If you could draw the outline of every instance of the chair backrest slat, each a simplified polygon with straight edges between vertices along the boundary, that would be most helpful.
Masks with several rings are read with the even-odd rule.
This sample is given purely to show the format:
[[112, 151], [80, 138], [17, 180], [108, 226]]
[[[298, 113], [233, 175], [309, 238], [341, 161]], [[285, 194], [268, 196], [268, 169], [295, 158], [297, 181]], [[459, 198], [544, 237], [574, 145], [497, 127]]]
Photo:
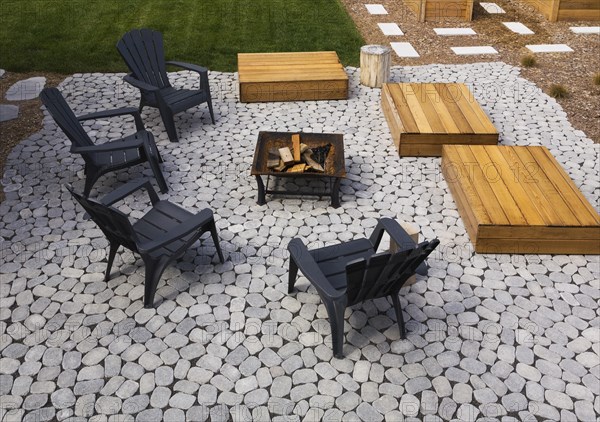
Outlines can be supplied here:
[[167, 76], [164, 52], [163, 39], [161, 32], [146, 29], [128, 31], [117, 44], [117, 48], [130, 70], [136, 78], [151, 85], [159, 88], [163, 88], [171, 86]]
[[120, 211], [112, 207], [107, 206], [85, 197], [74, 191], [72, 187], [67, 186], [67, 188], [73, 196], [85, 210], [106, 236], [108, 240], [122, 245], [134, 251], [137, 251], [137, 237], [128, 218]]
[[346, 265], [346, 272], [347, 286], [346, 290], [349, 301], [352, 301], [354, 297], [358, 295], [362, 286], [362, 282], [364, 278], [364, 275], [367, 264], [367, 260], [363, 258], [354, 260]]
[[349, 303], [354, 303], [354, 301], [362, 301], [364, 297], [369, 297], [368, 294], [371, 290], [375, 282], [379, 279], [382, 272], [393, 255], [387, 252], [383, 253], [375, 254], [369, 257], [366, 261], [366, 263], [359, 286], [360, 286], [353, 297], [348, 294], [348, 299]]
[[94, 145], [65, 99], [57, 88], [44, 88], [40, 94], [40, 99], [50, 114], [57, 124], [70, 140], [74, 146], [90, 146]]
[[353, 282], [348, 277], [348, 287], [347, 292], [349, 305], [355, 304], [363, 301], [367, 299], [372, 299], [386, 296], [397, 293], [408, 279], [413, 275], [419, 266], [439, 244], [439, 241], [436, 239], [430, 242], [423, 242], [413, 249], [402, 250], [392, 254], [386, 253], [373, 255], [366, 262], [363, 273], [363, 277], [359, 285], [356, 274], [353, 275]]

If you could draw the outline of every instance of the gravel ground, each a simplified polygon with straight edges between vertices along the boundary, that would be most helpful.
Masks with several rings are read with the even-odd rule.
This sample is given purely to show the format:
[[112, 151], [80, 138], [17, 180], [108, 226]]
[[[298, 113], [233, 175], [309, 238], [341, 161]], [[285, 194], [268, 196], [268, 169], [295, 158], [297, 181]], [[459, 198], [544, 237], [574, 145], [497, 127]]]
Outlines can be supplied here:
[[[552, 84], [561, 84], [569, 90], [570, 96], [559, 100], [574, 127], [583, 131], [596, 142], [600, 142], [600, 87], [593, 84], [594, 74], [600, 72], [600, 35], [578, 35], [571, 32], [569, 26], [597, 26], [599, 22], [559, 22], [551, 23], [521, 0], [495, 0], [507, 13], [497, 15], [489, 14], [476, 2], [474, 8], [474, 16], [472, 22], [460, 22], [448, 20], [440, 22], [419, 22], [413, 12], [401, 1], [384, 0], [380, 1], [350, 0], [341, 0], [352, 17], [367, 43], [386, 44], [393, 42], [410, 42], [420, 54], [420, 58], [399, 58], [393, 53], [395, 64], [406, 66], [429, 64], [469, 63], [496, 60], [520, 67], [521, 57], [532, 54], [524, 47], [529, 44], [544, 44], [565, 43], [574, 49], [574, 53], [536, 54], [537, 67], [522, 69], [523, 76], [547, 92]], [[492, 56], [457, 56], [451, 51], [450, 46], [494, 46], [500, 54]], [[446, 27], [472, 27], [478, 36], [457, 36], [445, 37], [436, 35], [433, 29]], [[384, 36], [376, 24], [380, 22], [396, 22], [406, 35], [393, 37]], [[521, 22], [534, 31], [535, 35], [518, 35], [508, 30], [501, 22]], [[382, 3], [389, 15], [369, 15], [364, 3]]]
[[[144, 269], [139, 259], [126, 250], [118, 253], [110, 282], [104, 282], [107, 241], [61, 186], [66, 182], [82, 189], [82, 160], [70, 154], [68, 141], [46, 114], [42, 130], [18, 144], [8, 157], [3, 180], [7, 199], [0, 205], [0, 229], [2, 258], [0, 292], [0, 420], [61, 420], [78, 421], [283, 420], [443, 421], [594, 420], [599, 412], [599, 295], [600, 264], [597, 256], [475, 255], [436, 158], [398, 158], [380, 107], [380, 90], [358, 86], [358, 71], [349, 67], [351, 98], [347, 101], [239, 104], [234, 74], [211, 73], [217, 121], [213, 126], [203, 105], [179, 116], [180, 143], [169, 143], [156, 111], [148, 109], [143, 118], [157, 138], [170, 191], [166, 197], [188, 209], [213, 208], [227, 261], [219, 265], [211, 241], [204, 241], [166, 271], [158, 288], [156, 309], [142, 309]], [[390, 300], [378, 299], [347, 309], [345, 329], [345, 359], [333, 359], [325, 308], [305, 277], [296, 282], [298, 293], [287, 295], [287, 243], [296, 236], [312, 247], [368, 236], [381, 216], [414, 222], [425, 238], [439, 237], [441, 245], [429, 261], [430, 273], [400, 293], [409, 335], [401, 341]], [[521, 76], [518, 68], [499, 63], [394, 67], [393, 80], [466, 82], [502, 134], [502, 145], [546, 145], [595, 207], [599, 209], [598, 158], [600, 146], [572, 127], [562, 107]], [[342, 208], [330, 209], [328, 201], [311, 198], [275, 198], [258, 207], [255, 183], [248, 173], [258, 130], [341, 132], [345, 135], [347, 178], [342, 185]], [[60, 87], [77, 114], [136, 103], [137, 93], [122, 85], [121, 75], [84, 74], [67, 78]], [[102, 141], [133, 129], [132, 121], [86, 122], [89, 132]], [[102, 195], [131, 177], [151, 174], [145, 166], [102, 177], [91, 195]], [[141, 193], [123, 202], [121, 209], [136, 218], [149, 207], [146, 196]], [[192, 82], [191, 74], [177, 73], [178, 82]]]

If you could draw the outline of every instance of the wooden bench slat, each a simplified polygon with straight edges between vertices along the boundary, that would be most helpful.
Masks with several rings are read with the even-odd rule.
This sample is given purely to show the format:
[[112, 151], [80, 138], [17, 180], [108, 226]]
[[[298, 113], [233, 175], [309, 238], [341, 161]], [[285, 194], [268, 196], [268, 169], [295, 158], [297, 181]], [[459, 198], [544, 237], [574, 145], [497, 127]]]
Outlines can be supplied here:
[[423, 133], [431, 133], [432, 131], [431, 127], [427, 118], [422, 108], [420, 103], [416, 97], [411, 84], [405, 84], [400, 86], [403, 93], [406, 104], [412, 115], [418, 129], [418, 132]]
[[525, 191], [529, 197], [529, 203], [535, 203], [539, 204], [540, 213], [544, 220], [544, 225], [559, 226], [565, 225], [560, 216], [556, 213], [544, 192], [539, 186], [536, 177], [528, 170], [537, 166], [529, 160], [524, 160], [519, 148], [500, 149], [510, 165], [513, 173], [515, 183], [520, 183], [526, 188]]
[[[540, 149], [546, 157], [547, 162], [547, 166], [553, 165], [556, 171], [555, 178], [562, 177], [562, 181], [551, 179], [556, 182], [556, 185], [558, 190], [563, 193], [568, 192], [569, 198], [566, 202], [573, 206], [575, 214], [581, 219], [583, 225], [600, 225], [600, 216], [598, 213], [575, 184], [561, 165], [557, 162], [548, 149]], [[536, 153], [539, 153], [536, 148]], [[577, 200], [580, 203], [576, 204]]]
[[528, 149], [528, 153], [534, 158], [542, 170], [546, 175], [552, 187], [548, 187], [560, 195], [565, 205], [562, 209], [569, 217], [573, 216], [582, 226], [600, 224], [600, 218], [569, 177], [564, 170], [549, 153], [548, 150], [535, 149]]
[[422, 111], [425, 116], [433, 134], [445, 134], [446, 130], [432, 102], [429, 98], [427, 91], [428, 91], [427, 85], [423, 84], [414, 83], [410, 85]]
[[483, 173], [484, 178], [488, 181], [490, 190], [487, 194], [494, 195], [508, 220], [511, 225], [527, 225], [527, 221], [518, 204], [512, 194], [514, 185], [510, 181], [511, 175], [506, 175], [506, 168], [500, 164], [493, 161], [486, 151], [488, 149], [477, 146], [471, 149], [472, 154]]
[[450, 114], [452, 118], [455, 125], [457, 126], [460, 133], [468, 134], [473, 133], [471, 126], [458, 105], [453, 99], [452, 93], [448, 90], [447, 84], [434, 84], [436, 89], [446, 108]]
[[537, 182], [536, 184], [546, 197], [549, 204], [551, 204], [553, 210], [558, 218], [562, 221], [562, 225], [571, 226], [575, 226], [580, 225], [578, 218], [573, 214], [569, 206], [565, 201], [561, 193], [557, 191], [554, 185], [550, 179], [551, 175], [547, 174], [543, 163], [538, 162], [531, 153], [529, 148], [526, 147], [518, 149], [523, 161], [524, 162], [534, 163], [540, 170], [533, 175]]
[[443, 127], [443, 132], [446, 134], [458, 134], [462, 133], [455, 121], [455, 120], [451, 113], [446, 104], [441, 97], [435, 85], [436, 84], [432, 84], [428, 90], [427, 88], [427, 95], [429, 102], [434, 107], [434, 112], [439, 119]]
[[465, 104], [471, 109], [471, 113], [466, 115], [469, 120], [473, 122], [475, 117], [484, 128], [476, 132], [479, 133], [493, 133], [497, 131], [487, 115], [476, 100], [474, 96], [471, 92], [466, 85], [460, 84], [457, 86], [459, 86], [463, 95], [461, 98], [463, 99]]
[[484, 206], [491, 220], [491, 224], [498, 225], [508, 225], [510, 222], [501, 204], [493, 193], [493, 190], [483, 171], [479, 166], [474, 154], [470, 148], [458, 148], [458, 154], [462, 162], [467, 165], [466, 170], [467, 176], [474, 190], [480, 198], [480, 201]]
[[346, 81], [340, 76], [336, 77], [336, 75], [330, 72], [320, 71], [313, 72], [299, 73], [282, 72], [259, 74], [244, 75], [240, 78], [240, 82], [245, 83], [274, 82], [297, 81], [316, 81], [331, 80]]
[[[531, 204], [532, 206], [527, 207], [520, 205], [518, 205], [526, 220], [528, 225], [545, 225], [545, 221], [542, 215], [541, 204], [535, 201], [534, 202], [530, 201], [530, 197], [524, 189], [521, 183], [507, 183], [511, 193], [514, 199], [517, 204]], [[490, 158], [492, 162], [497, 163], [503, 170], [510, 169], [511, 173], [508, 177], [520, 177], [514, 173], [514, 172], [506, 158], [498, 148], [486, 148], [485, 151]]]
[[410, 107], [407, 106], [408, 104], [400, 85], [396, 84], [385, 84], [389, 89], [391, 94], [397, 110], [403, 125], [406, 133], [419, 133], [419, 129], [416, 121], [411, 111]]
[[[456, 172], [452, 178], [452, 182], [458, 184], [465, 196], [470, 207], [474, 212], [474, 219], [481, 224], [492, 224], [492, 219], [474, 186], [465, 167], [461, 165], [463, 159], [460, 155], [459, 149], [444, 148], [444, 152], [446, 159], [443, 165], [448, 165], [447, 170]], [[450, 184], [450, 181], [446, 181]]]

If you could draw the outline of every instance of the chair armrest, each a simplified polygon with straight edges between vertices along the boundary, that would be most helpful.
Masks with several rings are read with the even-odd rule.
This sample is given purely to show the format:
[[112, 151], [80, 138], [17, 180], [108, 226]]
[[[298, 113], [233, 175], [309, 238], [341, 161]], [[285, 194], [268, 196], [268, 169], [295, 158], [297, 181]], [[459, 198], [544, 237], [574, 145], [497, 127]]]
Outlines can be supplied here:
[[418, 245], [413, 240], [400, 225], [397, 221], [389, 218], [381, 218], [369, 239], [376, 252], [378, 248], [384, 232], [387, 232], [392, 240], [397, 244], [400, 250], [413, 249]]
[[128, 107], [126, 108], [122, 108], [109, 110], [105, 110], [97, 112], [91, 113], [77, 117], [78, 120], [81, 121], [104, 118], [119, 116], [124, 115], [132, 115], [134, 118], [137, 130], [139, 131], [145, 129], [138, 108]]
[[213, 212], [209, 209], [204, 209], [178, 225], [174, 228], [170, 230], [166, 237], [161, 239], [144, 243], [137, 246], [140, 253], [149, 253], [174, 241], [180, 239], [197, 230], [209, 222], [213, 219]]
[[147, 91], [151, 91], [157, 93], [159, 92], [159, 88], [155, 86], [149, 84], [136, 78], [133, 75], [129, 74], [123, 77], [124, 81], [141, 90]]
[[143, 139], [133, 139], [126, 141], [115, 141], [97, 145], [85, 146], [80, 147], [78, 146], [71, 148], [71, 152], [83, 154], [86, 153], [107, 152], [124, 150], [129, 149], [140, 148], [143, 143]]
[[199, 73], [207, 73], [208, 69], [205, 67], [197, 65], [184, 62], [176, 61], [166, 61], [166, 64], [178, 67]]
[[144, 188], [147, 190], [152, 203], [153, 204], [159, 201], [158, 195], [147, 178], [143, 178], [134, 180], [123, 185], [114, 190], [110, 193], [103, 197], [100, 201], [103, 205], [109, 206], [123, 199], [139, 189]]
[[290, 254], [290, 259], [293, 259], [299, 269], [303, 274], [320, 293], [332, 299], [341, 297], [345, 295], [345, 291], [340, 292], [334, 288], [318, 266], [308, 249], [299, 238], [293, 238], [288, 245], [288, 250]]
[[183, 62], [175, 61], [167, 61], [166, 64], [175, 66], [198, 73], [200, 78], [200, 90], [209, 90], [208, 69], [202, 66], [197, 65]]

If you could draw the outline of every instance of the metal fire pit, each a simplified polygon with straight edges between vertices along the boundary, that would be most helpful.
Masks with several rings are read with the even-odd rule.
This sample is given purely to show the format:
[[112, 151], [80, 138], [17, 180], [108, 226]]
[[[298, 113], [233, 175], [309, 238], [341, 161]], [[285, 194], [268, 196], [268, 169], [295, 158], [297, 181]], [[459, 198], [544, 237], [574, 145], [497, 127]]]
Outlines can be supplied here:
[[[265, 194], [305, 195], [312, 196], [330, 196], [332, 208], [340, 207], [339, 190], [341, 179], [346, 177], [343, 138], [343, 134], [330, 134], [295, 132], [271, 132], [261, 131], [258, 136], [251, 173], [256, 177], [258, 188], [258, 205], [266, 204]], [[321, 147], [332, 144], [323, 166], [325, 172], [319, 173], [315, 172], [293, 173], [276, 171], [267, 167], [269, 150], [273, 148], [292, 147], [292, 137], [294, 133], [299, 133], [301, 142], [312, 148]], [[326, 179], [329, 185], [329, 191], [300, 190], [269, 189], [270, 178], [294, 178], [295, 180]], [[263, 175], [267, 177], [266, 184], [263, 179]]]

